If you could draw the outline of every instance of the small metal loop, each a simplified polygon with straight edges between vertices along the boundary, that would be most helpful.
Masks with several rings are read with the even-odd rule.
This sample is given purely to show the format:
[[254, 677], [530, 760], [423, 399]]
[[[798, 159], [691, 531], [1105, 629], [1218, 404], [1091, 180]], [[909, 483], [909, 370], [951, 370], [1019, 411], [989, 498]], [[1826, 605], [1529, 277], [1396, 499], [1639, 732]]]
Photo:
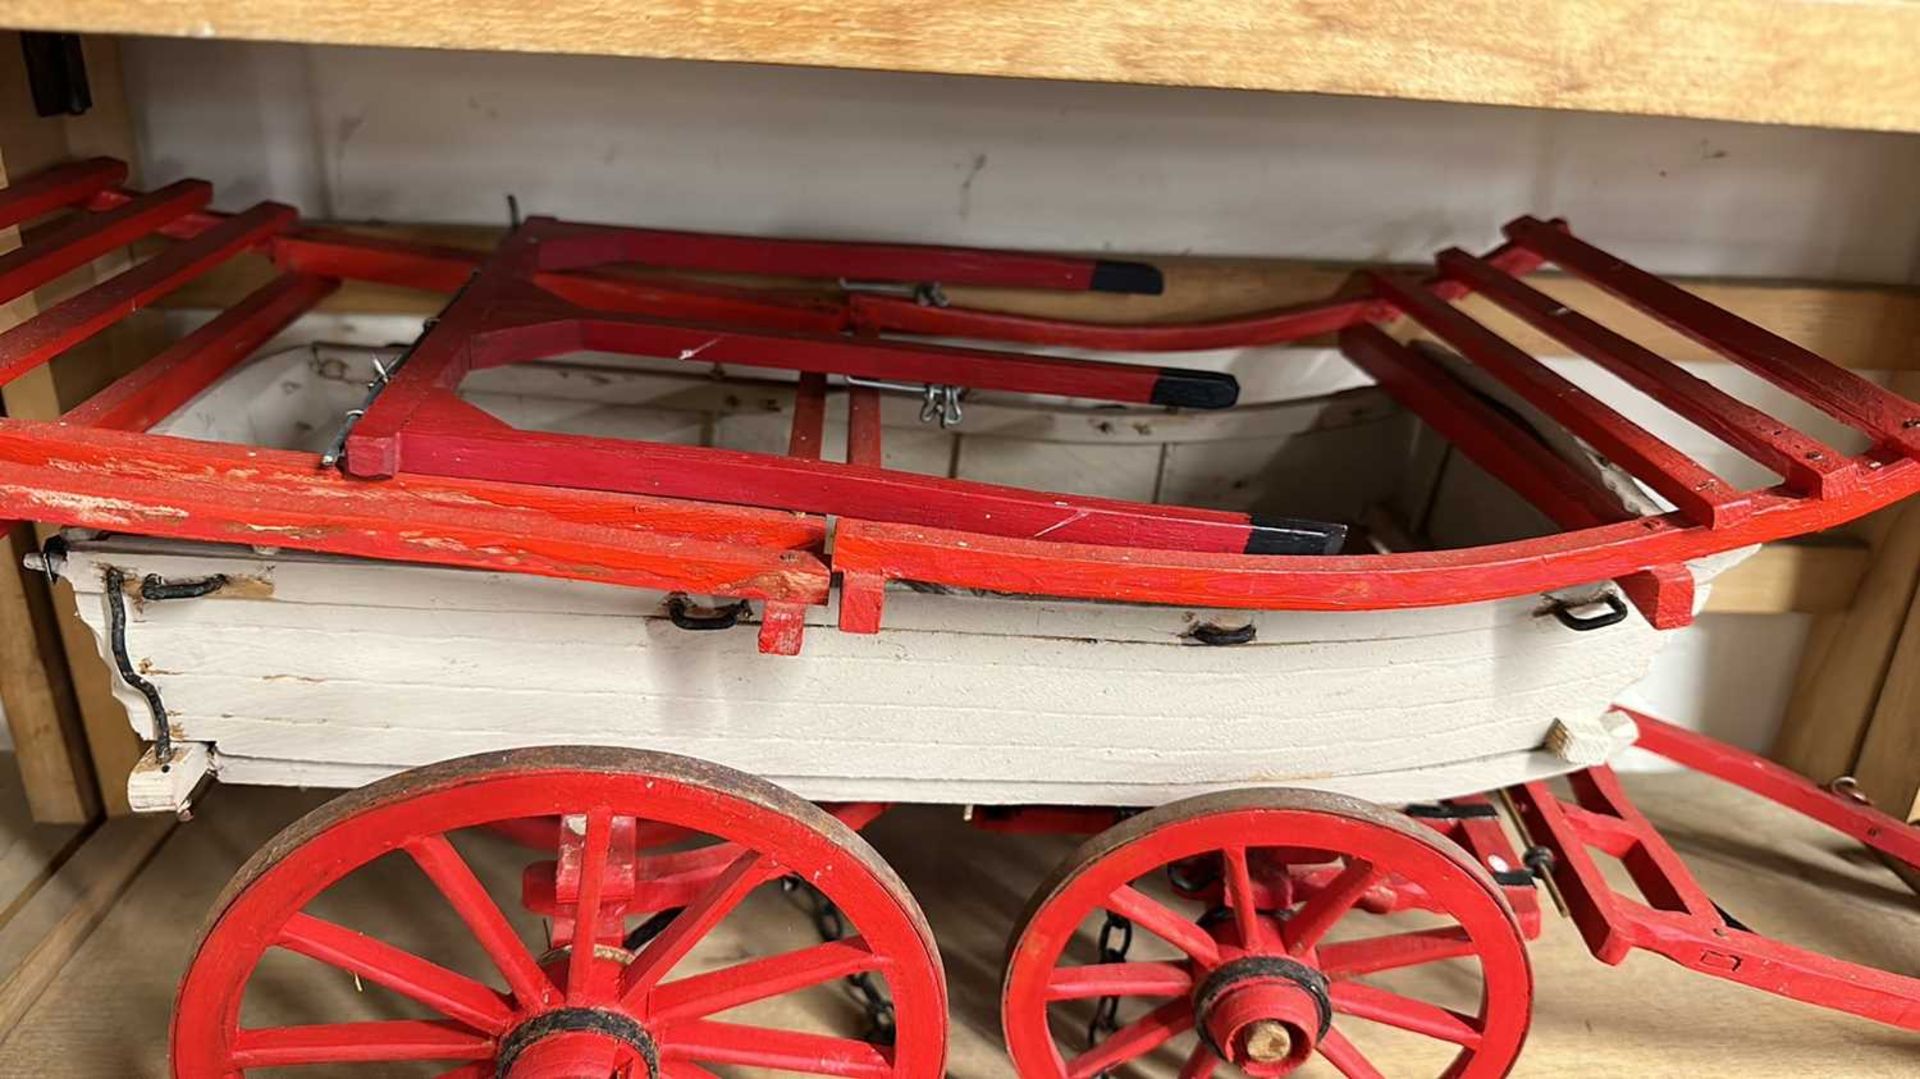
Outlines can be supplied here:
[[1251, 622], [1241, 626], [1229, 628], [1222, 627], [1213, 622], [1195, 624], [1185, 636], [1201, 645], [1218, 647], [1245, 644], [1254, 641], [1257, 635], [1257, 626]]
[[1846, 798], [1859, 805], [1872, 807], [1874, 803], [1860, 788], [1857, 778], [1851, 775], [1842, 775], [1827, 783], [1827, 790], [1831, 793]]
[[[1582, 632], [1594, 630], [1618, 624], [1628, 617], [1629, 609], [1625, 601], [1617, 594], [1610, 591], [1597, 599], [1579, 603], [1572, 603], [1555, 598], [1551, 611], [1556, 620], [1569, 629]], [[1590, 607], [1595, 603], [1603, 603], [1608, 609], [1606, 613], [1587, 617], [1577, 616], [1574, 612], [1577, 608]]]
[[64, 536], [57, 534], [48, 537], [39, 550], [40, 567], [49, 589], [58, 583], [69, 554], [69, 546]]
[[200, 598], [217, 592], [230, 582], [230, 578], [222, 573], [207, 577], [170, 581], [156, 574], [149, 574], [142, 579], [139, 591], [142, 600], [152, 602]]
[[686, 596], [676, 593], [667, 598], [667, 615], [678, 629], [698, 632], [727, 630], [735, 627], [742, 616], [750, 611], [749, 603], [743, 600], [707, 613], [695, 613]]

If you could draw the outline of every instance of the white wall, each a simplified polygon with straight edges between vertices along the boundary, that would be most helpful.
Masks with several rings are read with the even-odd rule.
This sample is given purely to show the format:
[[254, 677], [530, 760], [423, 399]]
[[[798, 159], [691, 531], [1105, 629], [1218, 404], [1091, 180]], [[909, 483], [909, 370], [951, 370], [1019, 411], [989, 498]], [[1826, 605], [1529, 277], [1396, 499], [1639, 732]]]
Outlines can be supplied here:
[[[128, 42], [124, 56], [149, 185], [192, 175], [214, 180], [227, 208], [276, 197], [317, 218], [503, 223], [508, 192], [528, 211], [585, 219], [738, 232], [918, 240], [1033, 248], [1417, 261], [1444, 245], [1487, 246], [1502, 221], [1521, 213], [1568, 216], [1585, 235], [1662, 273], [1907, 282], [1920, 278], [1920, 138], [1358, 99], [606, 59], [347, 49], [156, 40]], [[1779, 718], [1805, 619], [1709, 617], [1666, 652], [1637, 702], [1749, 746], [1764, 746]], [[1656, 415], [1648, 421], [1686, 443], [1702, 437]], [[1752, 678], [1754, 655], [1778, 677]]]
[[1567, 215], [1589, 236], [1664, 273], [1907, 281], [1920, 261], [1920, 140], [1896, 136], [1361, 99], [631, 60], [148, 40], [129, 42], [125, 57], [150, 183], [192, 174], [214, 180], [232, 205], [267, 196], [293, 202], [313, 217], [500, 223], [509, 191], [530, 211], [620, 222], [772, 233], [918, 239], [1043, 248], [1419, 260], [1446, 243], [1486, 244], [1498, 224], [1522, 211]]

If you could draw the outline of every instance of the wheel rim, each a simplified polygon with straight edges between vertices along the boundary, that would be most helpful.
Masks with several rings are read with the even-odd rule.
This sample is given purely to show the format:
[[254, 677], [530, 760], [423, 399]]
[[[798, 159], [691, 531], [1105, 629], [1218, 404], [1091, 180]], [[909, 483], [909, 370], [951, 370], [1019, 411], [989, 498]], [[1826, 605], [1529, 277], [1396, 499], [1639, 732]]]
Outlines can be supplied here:
[[[1182, 1079], [1237, 1071], [1256, 1076], [1288, 1075], [1316, 1056], [1350, 1079], [1381, 1077], [1364, 1044], [1374, 1023], [1458, 1049], [1428, 1072], [1453, 1079], [1505, 1076], [1522, 1047], [1530, 1019], [1531, 975], [1520, 927], [1492, 879], [1464, 852], [1398, 813], [1342, 796], [1300, 791], [1254, 790], [1190, 798], [1129, 819], [1086, 842], [1039, 888], [1015, 933], [1003, 989], [1002, 1018], [1009, 1051], [1021, 1076], [1087, 1079], [1160, 1052], [1183, 1059]], [[1090, 918], [1115, 914], [1177, 951], [1176, 959], [1061, 962]], [[1450, 960], [1453, 968], [1478, 961], [1478, 1009], [1451, 1009], [1378, 986], [1368, 979]], [[1118, 998], [1140, 1013], [1092, 1044], [1063, 1051], [1067, 1012], [1102, 998]], [[1216, 866], [1218, 879], [1156, 897], [1158, 875]], [[1411, 905], [1436, 924], [1410, 929], [1367, 922]], [[1362, 925], [1377, 931], [1351, 937]]]
[[[305, 1064], [364, 1064], [369, 1075], [398, 1061], [446, 1061], [457, 1079], [591, 1079], [706, 1076], [702, 1064], [733, 1064], [832, 1075], [934, 1077], [943, 1073], [946, 1037], [946, 990], [931, 932], [903, 884], [858, 834], [817, 807], [758, 779], [686, 758], [624, 750], [572, 748], [483, 755], [406, 773], [344, 795], [290, 826], [242, 868], [217, 904], [181, 987], [172, 1030], [174, 1074], [185, 1079], [226, 1078], [250, 1069]], [[484, 951], [492, 968], [477, 978], [384, 943], [376, 936], [305, 913], [317, 895], [383, 856], [397, 852], [413, 861]], [[557, 860], [579, 866], [567, 924], [595, 927], [592, 950], [565, 941], [544, 956], [522, 939], [447, 835], [495, 825], [533, 835], [538, 821], [558, 821], [573, 834]], [[296, 952], [398, 993], [440, 1016], [435, 1020], [348, 1021], [241, 1030], [241, 1011], [248, 983], [269, 949]], [[837, 906], [852, 936], [676, 978], [672, 968], [756, 889], [791, 878], [804, 880]], [[892, 997], [895, 1043], [735, 1023], [710, 1017], [733, 1008], [824, 985], [863, 972], [883, 980]], [[626, 870], [619, 840], [651, 826], [657, 834], [713, 837], [705, 849], [636, 860], [625, 898], [613, 895]], [[683, 894], [685, 906], [630, 951], [619, 946], [643, 889], [649, 895]], [[696, 871], [652, 881], [649, 864]]]

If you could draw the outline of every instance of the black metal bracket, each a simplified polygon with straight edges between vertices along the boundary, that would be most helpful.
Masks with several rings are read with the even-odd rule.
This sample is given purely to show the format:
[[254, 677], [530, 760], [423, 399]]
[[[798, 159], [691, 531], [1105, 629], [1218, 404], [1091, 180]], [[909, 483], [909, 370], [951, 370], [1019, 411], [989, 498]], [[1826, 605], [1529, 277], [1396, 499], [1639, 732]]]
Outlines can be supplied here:
[[1245, 644], [1254, 641], [1257, 635], [1257, 626], [1251, 622], [1241, 626], [1230, 628], [1224, 628], [1214, 623], [1208, 622], [1194, 625], [1185, 636], [1202, 645], [1219, 647]]
[[[1590, 631], [1618, 624], [1628, 618], [1629, 610], [1627, 604], [1618, 594], [1610, 591], [1595, 599], [1581, 603], [1572, 603], [1555, 599], [1550, 612], [1563, 626], [1576, 631]], [[1606, 613], [1584, 618], [1573, 614], [1574, 608], [1588, 606], [1595, 602], [1604, 603], [1608, 609]]]
[[750, 612], [750, 605], [744, 600], [706, 612], [695, 611], [684, 594], [675, 593], [667, 599], [667, 614], [672, 623], [679, 629], [698, 632], [727, 630], [735, 627], [743, 615]]
[[155, 756], [163, 771], [169, 768], [173, 753], [168, 712], [157, 688], [136, 669], [130, 658], [127, 645], [126, 574], [116, 567], [109, 567], [104, 575], [109, 613], [109, 647], [117, 670], [123, 680], [145, 698], [153, 717], [153, 739]]
[[[169, 770], [173, 752], [169, 714], [157, 687], [143, 676], [131, 661], [127, 643], [126, 574], [117, 567], [108, 567], [104, 578], [109, 614], [109, 648], [117, 670], [123, 680], [146, 700], [153, 717], [153, 738], [155, 757], [163, 772]], [[162, 601], [202, 597], [214, 593], [230, 582], [228, 577], [220, 575], [171, 582], [157, 575], [148, 575], [142, 579], [138, 592], [142, 601]]]

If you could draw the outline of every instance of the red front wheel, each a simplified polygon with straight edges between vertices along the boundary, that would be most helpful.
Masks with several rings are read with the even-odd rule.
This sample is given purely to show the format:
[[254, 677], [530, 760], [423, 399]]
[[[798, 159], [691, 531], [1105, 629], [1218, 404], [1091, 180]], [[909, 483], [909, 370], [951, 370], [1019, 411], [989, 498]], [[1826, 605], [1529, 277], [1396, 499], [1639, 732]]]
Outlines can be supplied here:
[[[934, 1079], [944, 1072], [947, 992], [931, 932], [904, 885], [858, 834], [817, 807], [758, 779], [685, 758], [626, 750], [566, 748], [526, 750], [468, 758], [409, 772], [347, 794], [286, 829], [241, 870], [225, 893], [182, 984], [173, 1025], [173, 1070], [177, 1079], [230, 1079], [248, 1072], [300, 1065], [358, 1065], [368, 1076], [396, 1074], [403, 1062], [452, 1079], [698, 1079], [720, 1064], [820, 1075]], [[443, 907], [412, 914], [422, 921], [452, 912], [470, 935], [468, 969], [394, 944], [406, 926], [351, 926], [316, 913], [330, 891], [384, 858], [409, 860]], [[394, 996], [404, 1018], [321, 1015], [302, 1025], [242, 1024], [249, 991], [270, 952], [299, 954]], [[709, 947], [697, 964], [682, 961], [756, 890], [798, 878], [837, 907], [849, 935], [825, 943], [767, 948], [763, 955]], [[766, 1005], [857, 977], [892, 1000], [892, 1023], [885, 1035], [799, 1028], [762, 1019]], [[468, 854], [501, 830], [520, 838], [553, 836], [554, 858], [526, 869], [523, 904], [546, 916], [550, 939], [534, 947], [496, 900]], [[858, 1024], [854, 1008], [780, 1012]], [[262, 990], [276, 998], [252, 1007], [283, 1018], [290, 994]]]
[[[1228, 1071], [1263, 1077], [1303, 1073], [1379, 1079], [1390, 1055], [1396, 1074], [1482, 1079], [1508, 1074], [1529, 1027], [1532, 982], [1520, 926], [1490, 876], [1463, 851], [1397, 813], [1346, 797], [1304, 791], [1250, 790], [1192, 798], [1133, 817], [1089, 840], [1039, 889], [1016, 934], [1003, 992], [1003, 1024], [1010, 1053], [1022, 1079], [1087, 1079], [1157, 1058], [1189, 1079]], [[1102, 940], [1097, 950], [1084, 947], [1095, 928]]]

